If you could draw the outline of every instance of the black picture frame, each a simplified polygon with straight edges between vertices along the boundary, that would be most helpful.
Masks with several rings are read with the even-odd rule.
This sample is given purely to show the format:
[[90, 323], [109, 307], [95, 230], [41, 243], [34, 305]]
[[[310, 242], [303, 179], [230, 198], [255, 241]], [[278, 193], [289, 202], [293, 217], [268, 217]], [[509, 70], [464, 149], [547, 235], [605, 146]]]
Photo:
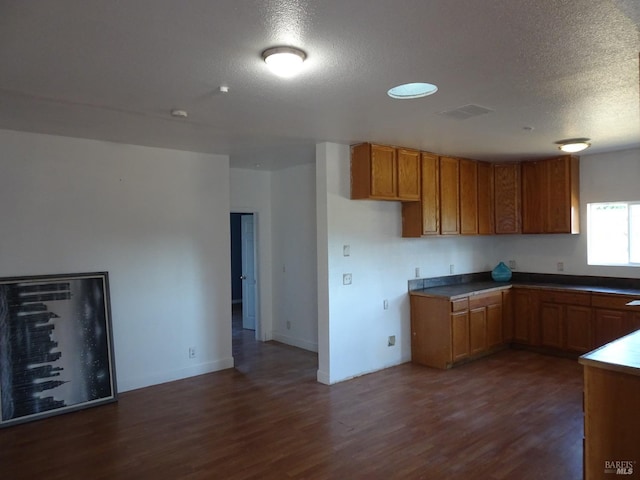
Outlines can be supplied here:
[[116, 401], [117, 393], [113, 347], [108, 272], [0, 278], [0, 427], [3, 427]]

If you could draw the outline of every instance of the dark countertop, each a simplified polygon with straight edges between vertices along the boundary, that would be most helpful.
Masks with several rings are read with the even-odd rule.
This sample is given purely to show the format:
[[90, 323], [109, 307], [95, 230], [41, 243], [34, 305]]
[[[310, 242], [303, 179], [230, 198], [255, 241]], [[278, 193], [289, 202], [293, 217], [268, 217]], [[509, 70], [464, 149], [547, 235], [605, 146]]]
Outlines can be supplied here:
[[551, 289], [558, 290], [594, 293], [614, 294], [635, 296], [640, 299], [640, 289], [603, 286], [586, 285], [562, 283], [551, 283], [546, 282], [542, 283], [527, 281], [499, 282], [490, 281], [470, 281], [472, 282], [449, 285], [445, 285], [412, 290], [410, 291], [410, 295], [415, 295], [433, 297], [442, 297], [450, 299], [454, 299], [488, 293], [520, 286], [530, 288]]
[[640, 331], [636, 331], [619, 339], [607, 344], [580, 357], [579, 362], [585, 366], [594, 367], [626, 373], [633, 375], [640, 376]]

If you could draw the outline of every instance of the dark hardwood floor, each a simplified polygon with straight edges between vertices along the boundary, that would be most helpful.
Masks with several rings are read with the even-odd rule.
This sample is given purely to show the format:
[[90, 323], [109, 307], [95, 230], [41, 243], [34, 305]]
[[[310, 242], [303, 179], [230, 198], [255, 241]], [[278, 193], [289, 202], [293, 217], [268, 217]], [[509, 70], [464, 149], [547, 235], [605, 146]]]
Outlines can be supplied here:
[[446, 372], [407, 364], [330, 386], [316, 383], [317, 355], [274, 342], [255, 343], [252, 332], [234, 329], [233, 341], [237, 368], [120, 394], [120, 402], [0, 430], [0, 476], [3, 480], [24, 479], [374, 479], [551, 479], [566, 480], [582, 478], [582, 370], [575, 360], [551, 357], [525, 351], [508, 350]]

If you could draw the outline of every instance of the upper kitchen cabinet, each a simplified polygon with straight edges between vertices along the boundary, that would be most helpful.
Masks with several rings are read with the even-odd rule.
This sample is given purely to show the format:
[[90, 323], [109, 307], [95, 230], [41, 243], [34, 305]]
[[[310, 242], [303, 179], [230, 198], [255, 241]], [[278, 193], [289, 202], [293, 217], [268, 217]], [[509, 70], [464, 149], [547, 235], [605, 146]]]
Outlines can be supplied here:
[[574, 234], [579, 233], [579, 161], [577, 157], [571, 156], [563, 156], [555, 158], [532, 162], [522, 162], [522, 233], [567, 233]]
[[421, 152], [421, 202], [403, 202], [402, 207], [402, 237], [419, 237], [423, 235], [436, 235], [440, 233], [440, 178], [439, 159], [437, 155], [426, 152]]
[[460, 227], [460, 233], [464, 235], [478, 235], [478, 196], [479, 192], [478, 185], [478, 162], [466, 159], [459, 159], [459, 177]]
[[548, 199], [546, 211], [547, 217], [546, 233], [568, 233], [575, 234], [579, 233], [579, 158], [574, 156], [563, 156], [558, 158], [547, 160], [547, 191]]
[[478, 161], [477, 164], [477, 204], [478, 234], [485, 235], [494, 233], [494, 199], [493, 176], [492, 163]]
[[520, 163], [493, 164], [494, 182], [494, 204], [495, 234], [513, 234], [520, 233], [521, 229], [521, 213], [520, 209], [521, 201], [521, 168]]
[[370, 199], [404, 201], [420, 201], [420, 151], [365, 143], [351, 147], [351, 199]]
[[440, 233], [444, 235], [454, 235], [460, 233], [460, 183], [459, 179], [460, 163], [460, 159], [449, 157], [440, 157]]

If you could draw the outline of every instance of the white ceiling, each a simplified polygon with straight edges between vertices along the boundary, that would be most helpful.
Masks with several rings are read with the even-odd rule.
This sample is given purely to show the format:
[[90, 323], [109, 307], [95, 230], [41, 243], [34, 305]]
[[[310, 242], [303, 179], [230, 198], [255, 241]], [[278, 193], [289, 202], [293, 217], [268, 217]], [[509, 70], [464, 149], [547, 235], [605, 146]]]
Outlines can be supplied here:
[[[328, 141], [350, 144], [367, 140], [480, 159], [501, 160], [551, 156], [558, 152], [554, 142], [568, 137], [589, 137], [593, 144], [590, 154], [640, 146], [639, 79], [640, 1], [636, 0], [55, 0], [0, 1], [0, 128], [37, 132], [230, 155], [233, 167], [277, 169], [295, 162], [313, 162], [316, 142]], [[271, 74], [260, 57], [264, 48], [290, 44], [308, 52], [303, 73], [286, 81]], [[385, 92], [395, 84], [424, 81], [439, 85], [437, 94], [417, 100], [391, 100]], [[438, 113], [469, 104], [479, 105], [494, 112], [460, 121]], [[188, 110], [188, 119], [175, 119], [168, 114], [173, 107]], [[227, 94], [217, 92], [221, 84], [230, 87]]]

